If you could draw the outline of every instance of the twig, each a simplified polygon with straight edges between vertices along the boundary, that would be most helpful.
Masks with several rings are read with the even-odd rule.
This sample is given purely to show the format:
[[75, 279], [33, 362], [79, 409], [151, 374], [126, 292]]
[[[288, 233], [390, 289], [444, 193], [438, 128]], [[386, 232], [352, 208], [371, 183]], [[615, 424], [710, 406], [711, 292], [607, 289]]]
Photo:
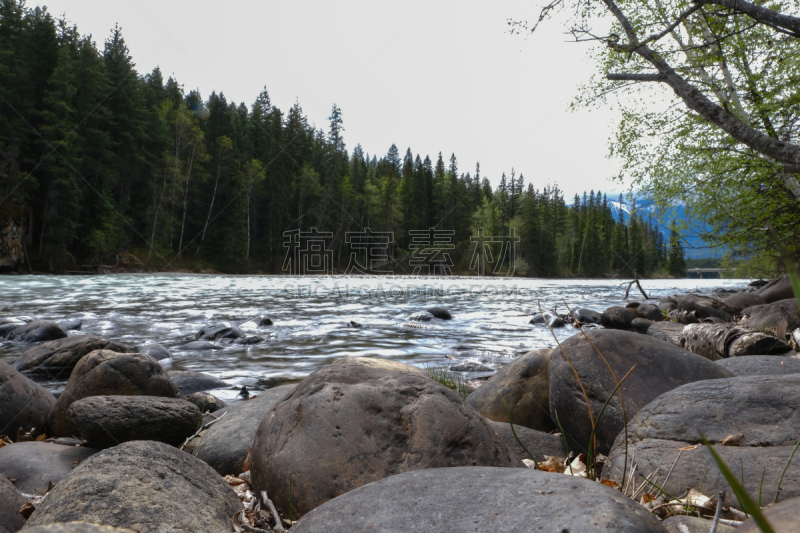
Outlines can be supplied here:
[[198, 436], [201, 432], [209, 427], [216, 422], [223, 418], [227, 413], [227, 411], [217, 418], [200, 427], [195, 434], [187, 438], [185, 442], [181, 445], [180, 450], [184, 450], [187, 444], [194, 438]]
[[679, 453], [674, 462], [667, 475], [665, 479], [662, 483], [662, 486], [666, 487], [666, 484], [672, 472], [680, 458], [683, 450], [679, 450]]
[[710, 533], [716, 533], [717, 527], [719, 522], [724, 501], [726, 493], [725, 491], [719, 491], [718, 496], [718, 501], [713, 523], [711, 528]]
[[651, 513], [659, 509], [670, 506], [683, 506], [706, 510], [709, 511], [713, 511], [713, 509], [698, 505], [694, 504], [687, 504], [686, 502], [677, 501], [673, 502], [669, 502], [661, 504], [651, 509]]
[[274, 530], [280, 532], [285, 531], [281, 523], [281, 520], [273, 503], [269, 498], [266, 491], [261, 491], [262, 503], [268, 507], [276, 523]]
[[242, 524], [243, 529], [248, 532], [253, 533], [272, 533], [272, 530], [266, 530], [254, 527], [247, 524]]

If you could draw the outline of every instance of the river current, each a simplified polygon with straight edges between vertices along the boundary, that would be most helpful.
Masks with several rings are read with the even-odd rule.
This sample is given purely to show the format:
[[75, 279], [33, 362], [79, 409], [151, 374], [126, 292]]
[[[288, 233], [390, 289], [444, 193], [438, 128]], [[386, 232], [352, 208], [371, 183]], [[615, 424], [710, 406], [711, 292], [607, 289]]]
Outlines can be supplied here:
[[[222, 378], [231, 387], [213, 392], [223, 400], [232, 402], [242, 384], [256, 391], [299, 379], [342, 356], [367, 356], [387, 358], [421, 367], [432, 366], [457, 368], [469, 362], [472, 371], [462, 374], [466, 379], [484, 376], [529, 350], [556, 346], [548, 327], [528, 324], [538, 306], [566, 315], [568, 305], [601, 311], [613, 305], [624, 305], [620, 280], [599, 280], [450, 277], [299, 277], [148, 274], [144, 275], [70, 276], [0, 276], [0, 315], [23, 315], [59, 321], [69, 314], [83, 319], [82, 329], [69, 335], [97, 334], [123, 343], [134, 349], [155, 341], [172, 350], [172, 358], [161, 362], [169, 370], [190, 370], [206, 372]], [[263, 336], [264, 342], [248, 346], [225, 344], [223, 349], [207, 351], [179, 351], [174, 349], [195, 339], [195, 333], [207, 324], [223, 321], [239, 324], [262, 313], [274, 321], [274, 326], [245, 328], [245, 334]], [[652, 299], [687, 292], [710, 294], [719, 289], [743, 289], [749, 280], [682, 279], [678, 280], [646, 280], [641, 283]], [[411, 314], [434, 306], [444, 307], [452, 313], [452, 321], [433, 320], [420, 329], [402, 326]], [[11, 363], [30, 346], [10, 341], [0, 341], [0, 360]], [[66, 377], [41, 383], [55, 393], [63, 389]], [[570, 325], [554, 331], [561, 341], [578, 332]], [[642, 298], [634, 286], [629, 300]], [[349, 327], [351, 320], [361, 327]]]

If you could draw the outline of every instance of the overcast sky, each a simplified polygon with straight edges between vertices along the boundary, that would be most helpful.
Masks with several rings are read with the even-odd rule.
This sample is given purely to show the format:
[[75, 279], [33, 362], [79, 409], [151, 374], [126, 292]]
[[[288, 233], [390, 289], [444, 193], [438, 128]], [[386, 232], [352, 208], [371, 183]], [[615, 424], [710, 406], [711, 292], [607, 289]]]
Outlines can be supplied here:
[[160, 66], [165, 76], [174, 75], [187, 91], [197, 87], [206, 98], [212, 91], [223, 92], [230, 101], [251, 103], [265, 85], [275, 105], [286, 111], [298, 99], [310, 121], [325, 129], [333, 102], [342, 107], [348, 151], [360, 143], [366, 152], [383, 156], [394, 142], [403, 154], [407, 148], [435, 160], [440, 150], [446, 158], [455, 151], [461, 172], [474, 172], [476, 160], [496, 186], [501, 173], [515, 169], [538, 188], [556, 181], [569, 197], [584, 190], [623, 191], [624, 186], [606, 180], [616, 172], [615, 162], [606, 159], [607, 143], [617, 116], [613, 110], [567, 110], [579, 87], [593, 72], [586, 45], [570, 43], [559, 20], [546, 21], [532, 38], [509, 34], [508, 19], [532, 19], [538, 14], [539, 0], [466, 1], [462, 0], [345, 0], [244, 1], [240, 0], [51, 0], [45, 4], [56, 17], [63, 14], [85, 34], [92, 33], [100, 48], [116, 22], [120, 25], [140, 74]]

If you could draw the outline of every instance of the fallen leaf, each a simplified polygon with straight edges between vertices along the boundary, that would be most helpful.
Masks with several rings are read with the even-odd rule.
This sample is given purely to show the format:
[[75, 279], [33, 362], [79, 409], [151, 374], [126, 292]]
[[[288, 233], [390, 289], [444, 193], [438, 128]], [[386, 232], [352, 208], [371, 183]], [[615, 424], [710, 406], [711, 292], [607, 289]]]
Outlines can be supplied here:
[[522, 462], [527, 466], [525, 467], [533, 469], [535, 468], [535, 464], [533, 460], [529, 459], [523, 459]]
[[573, 460], [568, 469], [566, 469], [564, 473], [574, 476], [581, 477], [587, 477], [587, 467], [584, 462], [585, 458], [585, 454], [581, 454]]
[[26, 520], [32, 515], [35, 510], [35, 508], [30, 502], [26, 502], [20, 509], [19, 512]]
[[45, 441], [47, 438], [46, 434], [44, 433], [40, 434], [35, 440], [39, 442]]
[[615, 488], [621, 486], [617, 483], [609, 479], [603, 479], [599, 482], [604, 485], [608, 486], [612, 488]]
[[539, 463], [539, 470], [550, 472], [559, 473], [564, 473], [566, 467], [565, 463], [566, 459], [557, 457], [547, 456], [545, 454], [545, 461]]
[[734, 434], [736, 435], [731, 435], [725, 438], [722, 442], [722, 446], [737, 446], [740, 440], [743, 438], [744, 434]]
[[243, 464], [242, 468], [242, 472], [246, 472], [250, 470], [252, 453], [252, 447], [248, 446], [248, 453]]
[[695, 445], [679, 448], [679, 451], [688, 451], [696, 449], [700, 447], [702, 445], [700, 444], [695, 444]]

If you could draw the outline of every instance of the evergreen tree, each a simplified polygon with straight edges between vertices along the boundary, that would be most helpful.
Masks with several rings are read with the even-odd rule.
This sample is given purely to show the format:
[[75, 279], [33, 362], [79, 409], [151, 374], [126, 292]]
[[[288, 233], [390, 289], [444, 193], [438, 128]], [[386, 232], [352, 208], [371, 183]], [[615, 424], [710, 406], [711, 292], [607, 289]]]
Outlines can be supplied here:
[[668, 259], [666, 267], [669, 274], [676, 277], [685, 277], [686, 273], [686, 262], [683, 248], [677, 225], [674, 219], [670, 222], [670, 233]]

